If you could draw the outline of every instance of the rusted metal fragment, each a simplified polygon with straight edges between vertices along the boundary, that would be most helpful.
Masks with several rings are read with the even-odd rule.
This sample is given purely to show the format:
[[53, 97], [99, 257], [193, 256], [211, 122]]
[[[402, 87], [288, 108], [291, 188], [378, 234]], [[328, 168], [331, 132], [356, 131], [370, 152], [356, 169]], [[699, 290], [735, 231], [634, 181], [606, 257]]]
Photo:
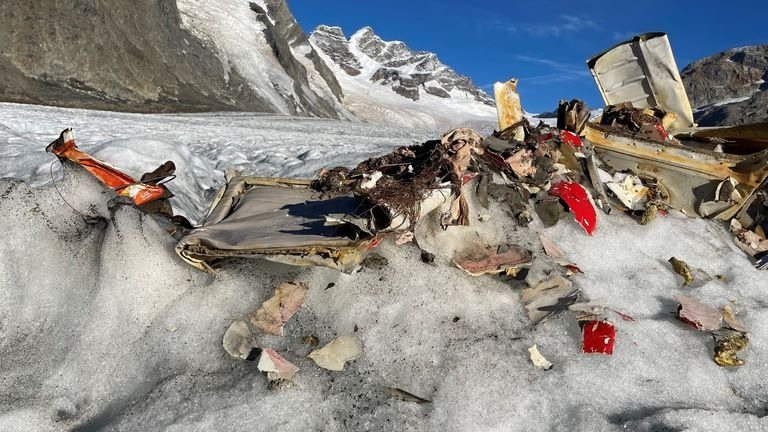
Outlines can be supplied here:
[[690, 285], [693, 280], [693, 270], [688, 264], [681, 260], [672, 257], [668, 260], [672, 266], [673, 270], [678, 274], [684, 278], [684, 285]]
[[715, 363], [722, 367], [729, 367], [740, 366], [745, 363], [743, 359], [738, 358], [738, 353], [747, 349], [749, 342], [748, 334], [734, 334], [727, 337], [716, 338], [716, 344], [714, 352], [714, 358]]

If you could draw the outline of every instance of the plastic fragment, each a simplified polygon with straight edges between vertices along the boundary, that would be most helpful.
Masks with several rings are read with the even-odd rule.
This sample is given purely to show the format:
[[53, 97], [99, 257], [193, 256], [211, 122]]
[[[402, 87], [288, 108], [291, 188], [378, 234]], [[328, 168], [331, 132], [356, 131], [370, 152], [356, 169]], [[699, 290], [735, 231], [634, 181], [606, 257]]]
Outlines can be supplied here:
[[232, 322], [226, 331], [223, 338], [223, 346], [227, 353], [233, 357], [244, 360], [254, 360], [259, 353], [259, 349], [253, 336], [246, 322], [239, 320]]
[[596, 353], [608, 355], [612, 355], [615, 341], [615, 324], [606, 320], [588, 320], [580, 322], [583, 334], [583, 347], [582, 349], [584, 353]]
[[392, 387], [384, 386], [384, 390], [385, 394], [398, 399], [405, 402], [410, 402], [420, 404], [430, 403], [433, 401], [426, 399], [422, 398], [404, 390], [398, 388]]
[[249, 316], [251, 323], [256, 327], [266, 333], [278, 336], [283, 336], [283, 326], [296, 312], [300, 307], [304, 300], [308, 288], [304, 283], [282, 282], [275, 291], [274, 296], [262, 304], [260, 308]]
[[293, 377], [300, 369], [285, 359], [272, 349], [268, 348], [263, 350], [258, 363], [257, 368], [262, 372], [266, 372], [269, 382], [275, 384], [283, 384], [291, 381]]
[[528, 349], [530, 354], [530, 358], [534, 366], [546, 371], [551, 369], [553, 365], [542, 355], [538, 349], [537, 345], [534, 345]]
[[311, 352], [309, 356], [319, 367], [333, 371], [342, 371], [346, 362], [354, 360], [360, 357], [363, 353], [361, 340], [354, 336], [342, 336], [335, 339], [320, 349]]
[[562, 181], [550, 187], [549, 194], [559, 197], [568, 205], [570, 210], [574, 215], [575, 220], [580, 224], [589, 235], [593, 234], [596, 228], [596, 211], [589, 193], [584, 187], [577, 183], [566, 181]]
[[684, 285], [686, 286], [690, 285], [693, 280], [693, 270], [688, 264], [681, 260], [676, 259], [675, 257], [672, 257], [667, 261], [671, 263], [673, 270], [684, 278]]

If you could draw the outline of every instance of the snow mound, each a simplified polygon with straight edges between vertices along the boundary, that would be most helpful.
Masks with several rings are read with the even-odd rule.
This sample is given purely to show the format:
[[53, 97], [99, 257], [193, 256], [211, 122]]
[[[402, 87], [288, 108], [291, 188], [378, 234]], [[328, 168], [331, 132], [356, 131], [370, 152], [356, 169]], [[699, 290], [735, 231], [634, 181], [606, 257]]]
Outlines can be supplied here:
[[[673, 214], [644, 227], [625, 215], [598, 215], [598, 229], [590, 238], [570, 217], [545, 230], [536, 220], [529, 228], [517, 227], [498, 202], [482, 210], [469, 184], [466, 188], [472, 225], [441, 230], [434, 214], [415, 227], [421, 246], [437, 256], [434, 265], [421, 263], [416, 247], [385, 242], [376, 250], [389, 264], [347, 275], [323, 268], [297, 268], [259, 260], [233, 260], [214, 276], [186, 266], [174, 253], [175, 242], [148, 216], [111, 200], [113, 195], [83, 171], [69, 168], [55, 184], [34, 188], [20, 179], [0, 179], [0, 374], [0, 430], [240, 430], [248, 428], [291, 430], [602, 430], [766, 430], [768, 331], [764, 272], [756, 271], [722, 225]], [[470, 277], [449, 262], [454, 253], [469, 242], [521, 244], [543, 260], [538, 234], [544, 231], [585, 273], [572, 279], [590, 299], [606, 297], [612, 306], [637, 318], [633, 323], [616, 318], [617, 334], [614, 356], [582, 355], [580, 332], [574, 316], [566, 312], [531, 328], [520, 300], [521, 284], [498, 277]], [[165, 161], [153, 147], [182, 132], [190, 145], [175, 150], [191, 167], [200, 147], [208, 154], [228, 153], [228, 143], [253, 140], [258, 117], [132, 116], [109, 114], [98, 129], [90, 120], [90, 148], [105, 152], [113, 146], [133, 150], [136, 167]], [[285, 338], [256, 334], [259, 345], [273, 348], [300, 368], [292, 387], [272, 391], [254, 363], [233, 360], [220, 344], [228, 325], [258, 308], [282, 281], [305, 282], [310, 288], [303, 306], [285, 325]], [[674, 294], [689, 294], [715, 307], [731, 303], [740, 321], [752, 331], [744, 367], [722, 369], [712, 361], [713, 339], [676, 320]], [[320, 369], [306, 356], [314, 349], [300, 338], [315, 334], [321, 346], [340, 336], [358, 336], [365, 353], [338, 373]], [[13, 160], [37, 168], [45, 155], [25, 154], [24, 145], [38, 151], [39, 129], [51, 120], [10, 123], [8, 115], [19, 107], [3, 107], [1, 139], [18, 153]], [[725, 280], [715, 279], [685, 289], [667, 262], [672, 255]], [[406, 138], [395, 133], [386, 139], [374, 133], [357, 148], [345, 147], [344, 161], [354, 162]], [[318, 136], [363, 133], [359, 125], [335, 122], [307, 122]], [[423, 405], [388, 397], [383, 386], [399, 388], [432, 401]], [[528, 348], [534, 344], [555, 367], [544, 372], [530, 364]], [[49, 111], [52, 116], [95, 118], [93, 113]], [[226, 134], [200, 131], [223, 121], [231, 128]], [[316, 166], [307, 164], [285, 169], [309, 177]], [[281, 130], [297, 126], [270, 116], [268, 123]], [[272, 149], [307, 148], [315, 144], [285, 144]], [[123, 150], [114, 164], [131, 163]], [[132, 139], [114, 142], [121, 129]], [[204, 162], [215, 166], [225, 160], [205, 157]], [[320, 154], [309, 154], [307, 160], [324, 162]], [[236, 147], [245, 152], [258, 148]]]

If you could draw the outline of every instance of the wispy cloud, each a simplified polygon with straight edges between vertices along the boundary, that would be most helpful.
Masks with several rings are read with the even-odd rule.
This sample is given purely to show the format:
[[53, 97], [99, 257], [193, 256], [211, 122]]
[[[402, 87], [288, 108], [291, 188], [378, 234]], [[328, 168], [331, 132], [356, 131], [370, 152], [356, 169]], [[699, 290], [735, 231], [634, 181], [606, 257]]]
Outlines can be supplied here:
[[612, 37], [612, 39], [616, 42], [622, 42], [628, 40], [633, 37], [642, 33], [638, 32], [625, 31], [623, 32], [613, 32]]
[[544, 23], [513, 23], [505, 25], [498, 21], [495, 23], [497, 28], [501, 29], [513, 34], [524, 35], [536, 38], [559, 37], [568, 35], [579, 31], [590, 30], [602, 30], [601, 26], [592, 20], [578, 16], [561, 14], [552, 21]]
[[552, 71], [539, 75], [519, 78], [522, 82], [536, 85], [549, 84], [559, 82], [564, 82], [582, 79], [591, 76], [585, 65], [579, 66], [556, 61], [551, 59], [522, 55], [516, 55], [515, 58], [521, 61], [545, 66]]

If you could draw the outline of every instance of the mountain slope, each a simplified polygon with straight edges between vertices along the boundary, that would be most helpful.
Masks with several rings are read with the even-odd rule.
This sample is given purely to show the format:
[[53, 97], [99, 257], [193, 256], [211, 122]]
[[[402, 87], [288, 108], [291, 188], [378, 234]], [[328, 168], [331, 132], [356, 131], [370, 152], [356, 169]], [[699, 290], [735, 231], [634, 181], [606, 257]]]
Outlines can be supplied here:
[[460, 75], [439, 61], [434, 53], [412, 50], [400, 41], [391, 42], [383, 41], [369, 26], [362, 29], [347, 39], [340, 27], [318, 26], [310, 36], [310, 42], [324, 58], [334, 71], [345, 95], [344, 106], [359, 118], [372, 121], [386, 121], [407, 125], [421, 124], [433, 127], [441, 127], [469, 122], [492, 121], [495, 115], [493, 100], [484, 92], [475, 86], [469, 78]]
[[697, 61], [685, 67], [681, 73], [686, 90], [694, 108], [696, 121], [703, 126], [751, 123], [768, 120], [768, 45], [759, 45], [732, 49]]
[[331, 117], [346, 117], [339, 103], [341, 96], [338, 84], [316, 55], [282, 0], [221, 0], [65, 0], [41, 4], [20, 0], [6, 0], [0, 13], [0, 101], [6, 101], [129, 111], [179, 111], [240, 110]]

